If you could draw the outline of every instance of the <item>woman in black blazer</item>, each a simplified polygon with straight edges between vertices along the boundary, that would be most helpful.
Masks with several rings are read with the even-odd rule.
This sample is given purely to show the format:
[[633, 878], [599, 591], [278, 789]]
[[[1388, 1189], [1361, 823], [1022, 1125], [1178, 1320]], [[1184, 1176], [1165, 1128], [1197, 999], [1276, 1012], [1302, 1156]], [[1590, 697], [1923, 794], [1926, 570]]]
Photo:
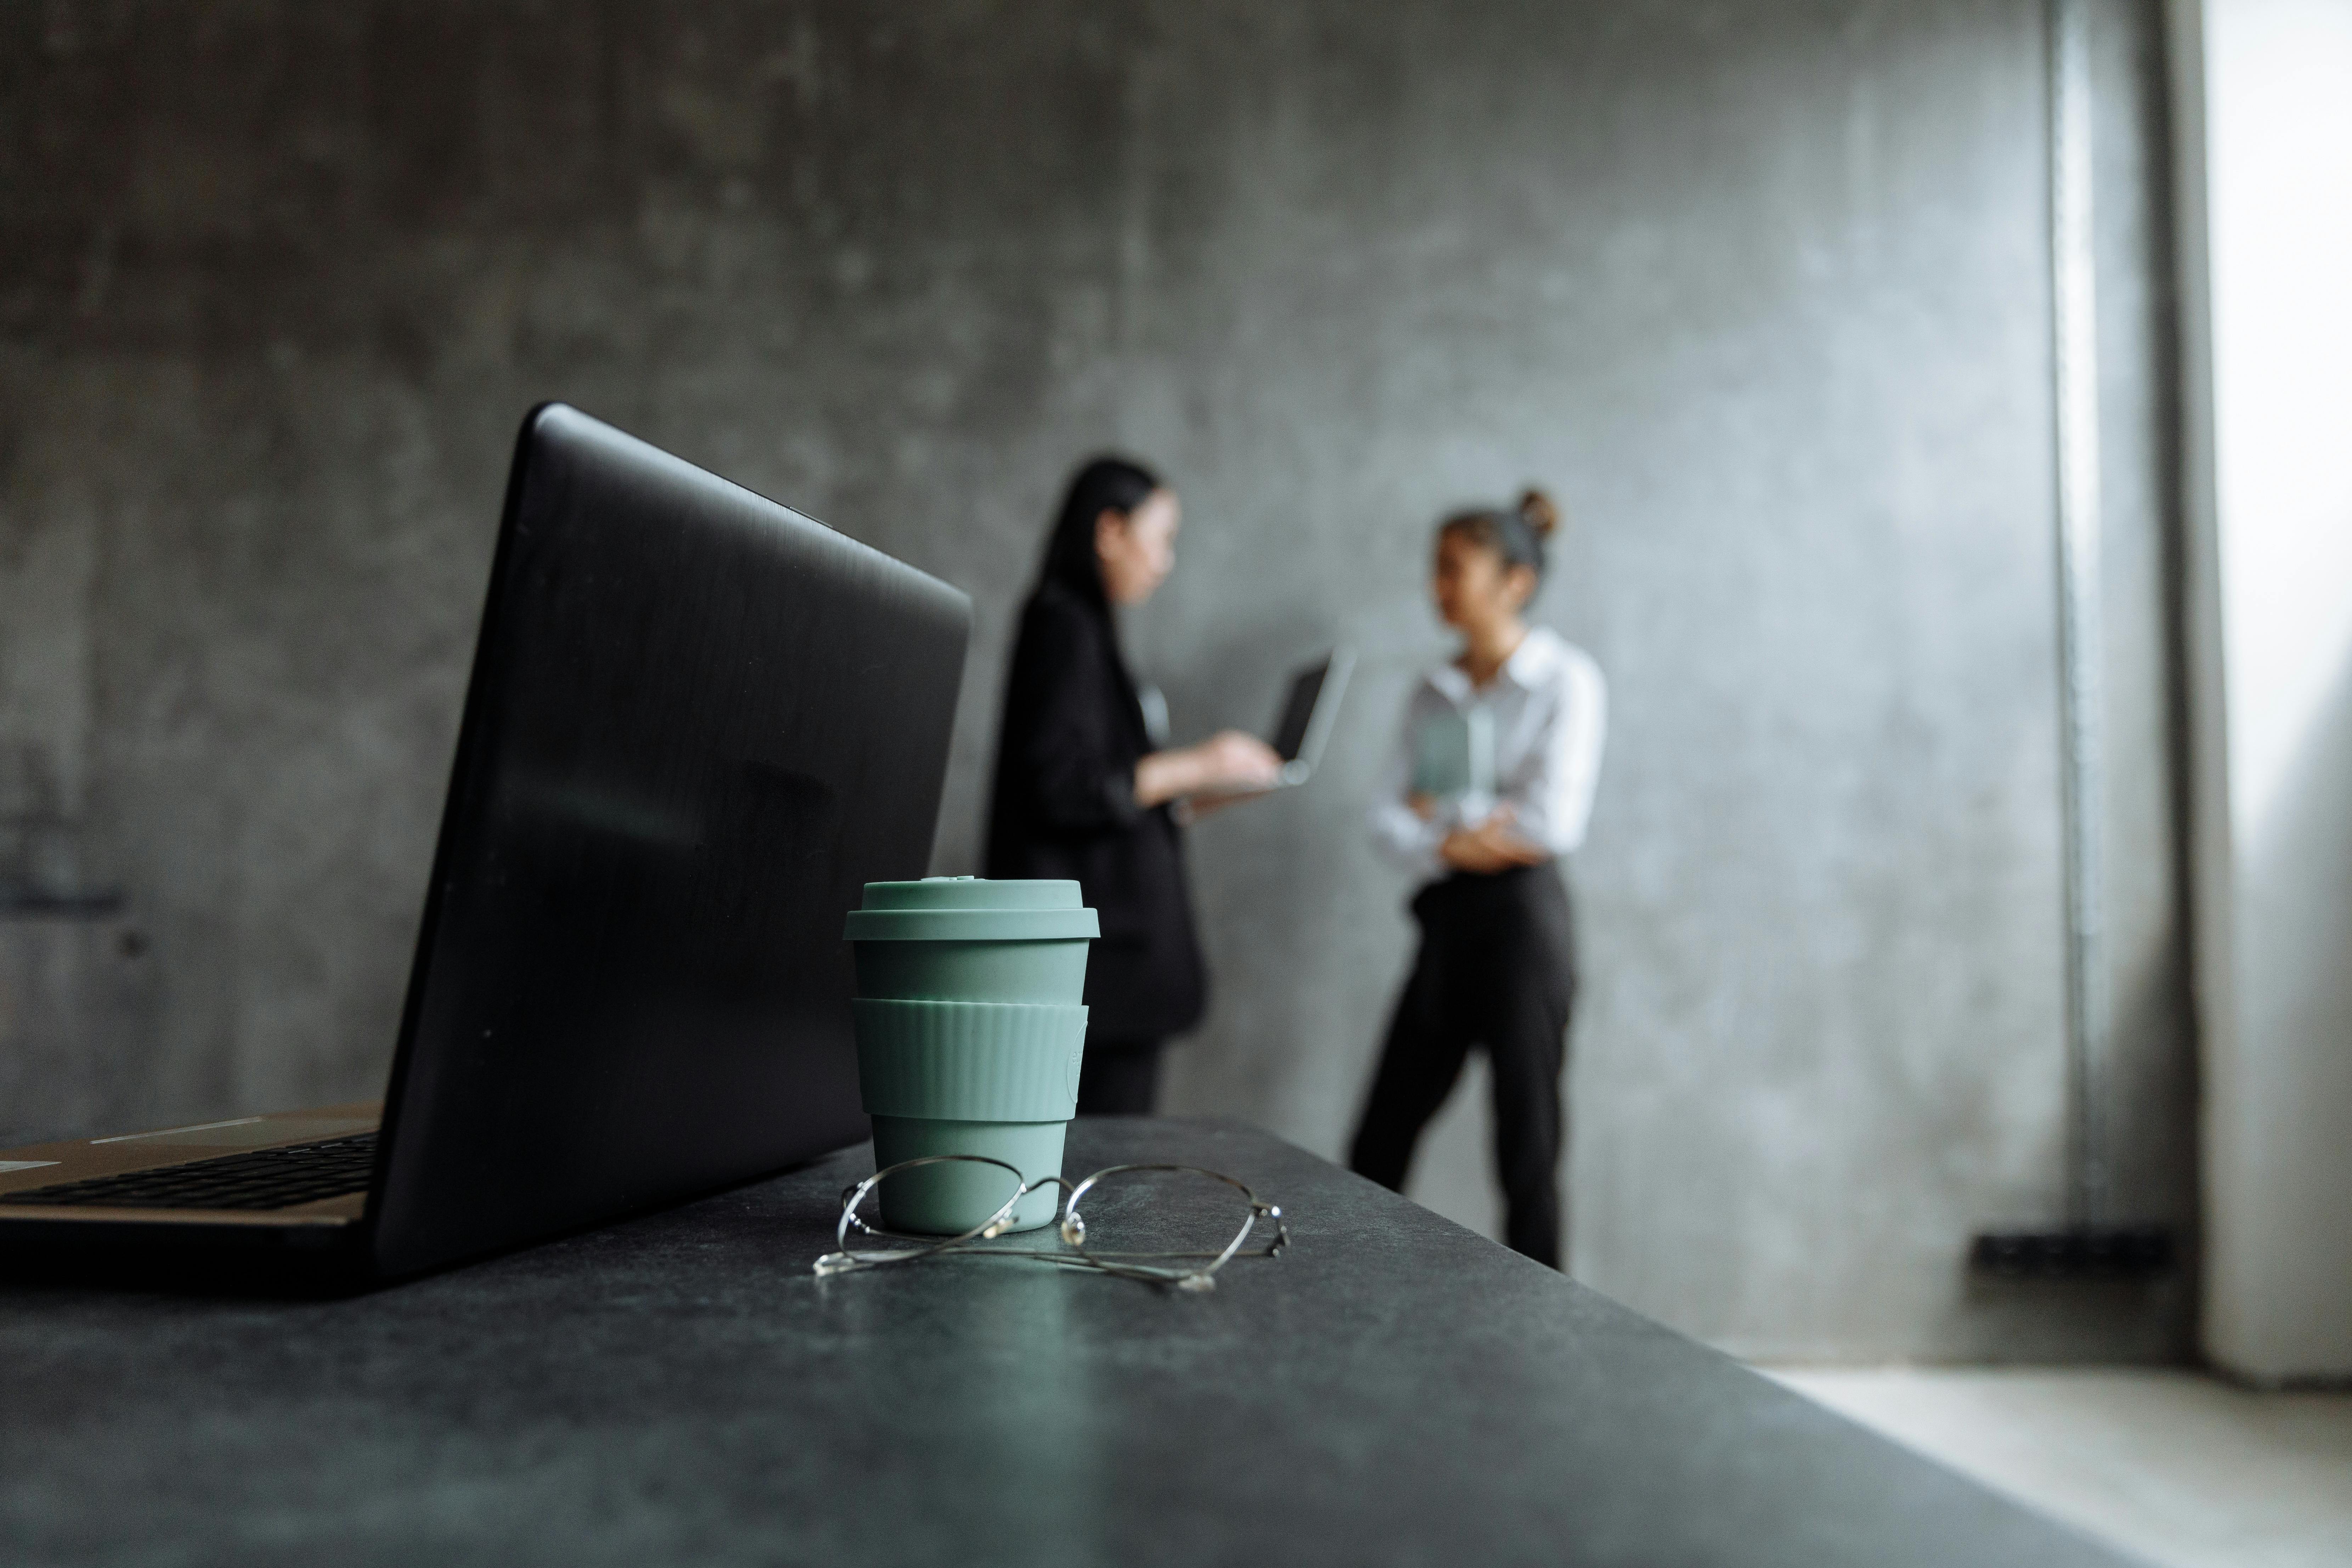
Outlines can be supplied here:
[[1007, 684], [989, 823], [986, 877], [1076, 879], [1100, 919], [1101, 935], [1089, 958], [1085, 998], [1091, 1010], [1077, 1108], [1081, 1114], [1149, 1113], [1155, 1097], [1160, 1051], [1167, 1037], [1196, 1024], [1205, 1006], [1205, 981], [1182, 861], [1178, 805], [1201, 792], [1248, 792], [1275, 783], [1281, 762], [1261, 740], [1232, 731], [1189, 748], [1154, 750], [1136, 687], [1119, 651], [1110, 606], [1146, 601], [1172, 569], [1180, 511], [1175, 494], [1139, 464], [1108, 457], [1088, 463], [1073, 479], [1048, 542], [1040, 577], [1023, 611]]

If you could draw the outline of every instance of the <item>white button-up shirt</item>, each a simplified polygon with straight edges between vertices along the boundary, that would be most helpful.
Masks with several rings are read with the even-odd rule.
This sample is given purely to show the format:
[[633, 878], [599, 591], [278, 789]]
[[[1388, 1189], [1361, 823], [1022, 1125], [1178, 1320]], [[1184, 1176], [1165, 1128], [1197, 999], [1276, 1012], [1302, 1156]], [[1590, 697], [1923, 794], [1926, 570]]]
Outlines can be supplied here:
[[[1409, 698], [1398, 745], [1369, 816], [1372, 833], [1383, 850], [1409, 868], [1433, 877], [1446, 872], [1438, 848], [1450, 830], [1481, 822], [1499, 804], [1514, 808], [1513, 831], [1558, 857], [1574, 851], [1584, 838], [1599, 773], [1606, 727], [1606, 686], [1591, 657], [1547, 628], [1531, 628], [1492, 681], [1475, 689], [1466, 674], [1450, 662], [1428, 671]], [[1438, 801], [1435, 814], [1425, 821], [1409, 804], [1422, 738], [1433, 721], [1462, 723], [1491, 754], [1472, 763], [1472, 787]]]

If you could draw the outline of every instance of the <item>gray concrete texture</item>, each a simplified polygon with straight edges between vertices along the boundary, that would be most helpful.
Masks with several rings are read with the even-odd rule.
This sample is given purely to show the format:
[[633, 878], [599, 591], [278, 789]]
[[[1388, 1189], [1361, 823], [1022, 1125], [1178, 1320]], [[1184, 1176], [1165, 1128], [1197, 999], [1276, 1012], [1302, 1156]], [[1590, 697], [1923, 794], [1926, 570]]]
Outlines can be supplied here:
[[[2182, 1289], [2011, 1292], [1969, 1286], [1959, 1263], [1972, 1228], [2054, 1216], [2062, 1190], [2062, 951], [2042, 11], [2032, 4], [793, 4], [295, 5], [216, 2], [0, 9], [0, 751], [20, 814], [69, 823], [78, 877], [125, 889], [119, 913], [0, 926], [0, 1121], [28, 1130], [200, 1116], [369, 1094], [385, 1068], [512, 431], [529, 403], [558, 395], [967, 587], [980, 615], [937, 864], [971, 868], [1008, 634], [1061, 479], [1079, 457], [1115, 445], [1162, 466], [1187, 505], [1178, 575], [1127, 627], [1135, 665], [1167, 689], [1180, 738], [1265, 720], [1289, 663], [1340, 637], [1364, 656], [1327, 769], [1309, 788], [1202, 824], [1192, 854], [1217, 987], [1211, 1018], [1170, 1066], [1171, 1108], [1236, 1113], [1336, 1154], [1410, 951], [1404, 884], [1367, 847], [1359, 819], [1412, 674], [1445, 651], [1422, 584], [1433, 518], [1540, 479], [1570, 512], [1538, 616], [1592, 650], [1612, 679], [1614, 724], [1591, 844], [1573, 867], [1586, 971], [1572, 1065], [1574, 1271], [1628, 1303], [1740, 1351], [1799, 1357], [2168, 1357], [2187, 1344]], [[2124, 1209], [2186, 1223], [2194, 1194], [2176, 868], [2160, 182], [2151, 15], [2100, 11], [2102, 269], [2108, 451], [2111, 910], [2122, 1021], [2113, 1068]], [[1419, 1192], [1475, 1221], [1486, 1198], [1478, 1108], [1464, 1101], [1433, 1140]]]

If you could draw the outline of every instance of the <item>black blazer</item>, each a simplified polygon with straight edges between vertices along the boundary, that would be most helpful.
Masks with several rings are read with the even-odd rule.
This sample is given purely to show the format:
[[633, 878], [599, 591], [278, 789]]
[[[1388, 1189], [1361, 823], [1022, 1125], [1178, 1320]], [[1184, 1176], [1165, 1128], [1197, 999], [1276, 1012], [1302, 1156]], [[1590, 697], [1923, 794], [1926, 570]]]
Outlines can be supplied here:
[[1089, 956], [1086, 986], [1090, 1039], [1108, 1043], [1154, 1041], [1196, 1024], [1205, 1005], [1205, 981], [1181, 855], [1181, 831], [1169, 806], [1139, 809], [1133, 796], [1134, 765], [1151, 749], [1135, 689], [1119, 653], [1108, 610], [1051, 581], [1040, 585], [1024, 609], [1007, 683], [988, 830], [985, 875], [992, 878], [1076, 879], [1099, 918], [1102, 934]]

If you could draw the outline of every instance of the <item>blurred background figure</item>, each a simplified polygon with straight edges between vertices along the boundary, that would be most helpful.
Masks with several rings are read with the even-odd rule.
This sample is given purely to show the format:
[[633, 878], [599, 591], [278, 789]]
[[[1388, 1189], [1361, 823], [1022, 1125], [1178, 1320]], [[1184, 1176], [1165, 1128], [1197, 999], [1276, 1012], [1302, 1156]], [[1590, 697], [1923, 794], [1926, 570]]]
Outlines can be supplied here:
[[1558, 1175], [1563, 1117], [1559, 1082], [1576, 979], [1570, 903], [1556, 861], [1581, 844], [1597, 782], [1606, 725], [1605, 685], [1593, 659], [1545, 627], [1529, 628], [1521, 616], [1540, 584], [1558, 509], [1540, 490], [1527, 490], [1515, 509], [1457, 512], [1438, 527], [1432, 591], [1441, 618], [1463, 637], [1459, 655], [1428, 672], [1412, 689], [1395, 760], [1369, 815], [1376, 840], [1397, 859], [1430, 877], [1411, 902], [1421, 931], [1418, 954], [1396, 1009], [1349, 1157], [1355, 1171], [1402, 1191], [1416, 1142], [1450, 1093], [1472, 1047], [1483, 1047], [1490, 1058], [1496, 1163], [1507, 1203], [1506, 1239], [1514, 1249], [1554, 1268], [1561, 1261]]
[[1048, 539], [1040, 576], [1023, 610], [1006, 686], [989, 817], [985, 876], [1076, 879], [1100, 917], [1102, 935], [1088, 962], [1086, 999], [1091, 1010], [1078, 1105], [1080, 1114], [1145, 1114], [1154, 1108], [1160, 1049], [1167, 1037], [1198, 1023], [1205, 1005], [1205, 977], [1182, 858], [1177, 802], [1212, 791], [1227, 802], [1275, 783], [1281, 760], [1259, 739], [1231, 730], [1186, 749], [1157, 749], [1140, 697], [1119, 648], [1110, 607], [1145, 603], [1172, 571], [1181, 514], [1177, 495], [1140, 464], [1109, 456], [1090, 461], [1075, 475]]

